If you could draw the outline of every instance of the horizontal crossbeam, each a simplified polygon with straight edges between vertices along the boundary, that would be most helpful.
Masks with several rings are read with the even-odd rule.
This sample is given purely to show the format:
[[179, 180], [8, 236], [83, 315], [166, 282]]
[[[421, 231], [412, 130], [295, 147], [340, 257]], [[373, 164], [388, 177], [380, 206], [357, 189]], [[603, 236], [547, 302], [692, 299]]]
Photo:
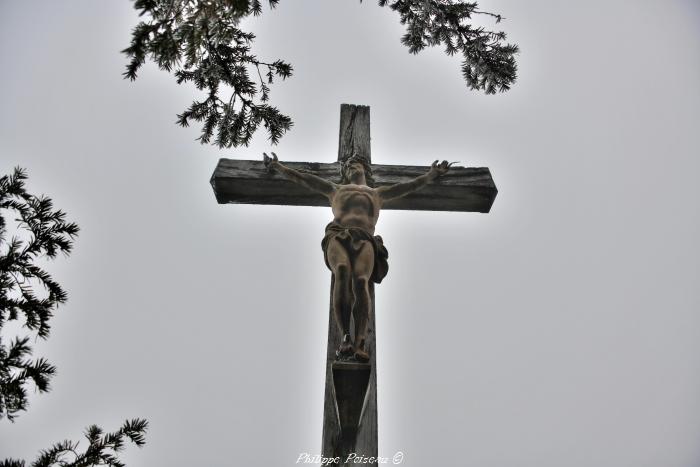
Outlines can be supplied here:
[[[313, 206], [329, 206], [328, 199], [288, 180], [278, 173], [268, 172], [262, 161], [244, 160], [220, 159], [212, 177], [211, 181], [217, 201], [221, 204], [232, 203]], [[448, 173], [420, 190], [405, 197], [387, 202], [381, 209], [479, 212], [488, 213], [498, 192], [488, 168], [474, 168], [452, 167]], [[430, 167], [372, 164], [373, 174], [376, 187], [405, 182], [425, 173]], [[339, 163], [320, 163], [284, 162], [289, 168], [309, 172], [335, 183], [340, 183]]]

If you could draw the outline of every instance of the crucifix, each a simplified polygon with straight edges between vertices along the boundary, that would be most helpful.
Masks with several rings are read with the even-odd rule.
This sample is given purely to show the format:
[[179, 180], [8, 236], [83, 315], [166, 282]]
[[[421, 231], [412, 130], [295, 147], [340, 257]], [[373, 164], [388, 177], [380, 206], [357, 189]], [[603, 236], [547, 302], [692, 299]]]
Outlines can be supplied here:
[[322, 245], [326, 265], [332, 271], [321, 457], [325, 466], [378, 465], [375, 308], [374, 303], [374, 283], [379, 283], [387, 273], [387, 251], [381, 238], [373, 232], [381, 209], [489, 212], [497, 193], [489, 168], [452, 167], [445, 161], [426, 167], [371, 164], [369, 107], [341, 104], [338, 159], [336, 163], [279, 162], [274, 153], [261, 161], [220, 159], [211, 180], [219, 204], [229, 203], [331, 206], [335, 219], [327, 226]]

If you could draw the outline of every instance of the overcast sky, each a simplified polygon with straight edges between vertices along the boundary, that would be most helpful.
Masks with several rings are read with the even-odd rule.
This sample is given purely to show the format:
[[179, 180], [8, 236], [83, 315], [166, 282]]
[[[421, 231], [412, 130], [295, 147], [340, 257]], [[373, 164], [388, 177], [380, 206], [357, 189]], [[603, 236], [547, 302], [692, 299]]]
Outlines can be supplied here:
[[[699, 215], [700, 7], [693, 1], [482, 1], [482, 8], [504, 14], [502, 27], [521, 48], [518, 82], [509, 93], [490, 97], [468, 91], [459, 73], [459, 59], [431, 49], [412, 57], [398, 40], [404, 32], [396, 14], [372, 1], [281, 1], [278, 8], [244, 24], [258, 34], [253, 50], [263, 59], [288, 59], [296, 69], [293, 78], [273, 87], [272, 100], [296, 123], [275, 149], [282, 161], [335, 161], [340, 103], [371, 105], [373, 162], [422, 165], [438, 158], [491, 168], [499, 192], [490, 214], [383, 211], [377, 228], [390, 252], [389, 276], [377, 289], [378, 398], [380, 456], [405, 452], [404, 466], [453, 465], [483, 467], [693, 467], [700, 464], [700, 220]], [[319, 242], [331, 214], [328, 208], [217, 205], [208, 181], [219, 157], [257, 159], [272, 148], [262, 132], [248, 148], [223, 151], [196, 143], [199, 128], [180, 129], [173, 122], [197, 93], [149, 64], [135, 83], [122, 80], [123, 50], [138, 19], [130, 1], [0, 1], [0, 174], [18, 165], [28, 168], [30, 190], [48, 195], [82, 227], [73, 254], [50, 265], [51, 274], [69, 291], [69, 302], [56, 313], [50, 340], [36, 343], [37, 356], [47, 356], [59, 368], [50, 394], [32, 396], [30, 409], [14, 423], [0, 422], [0, 456], [33, 459], [37, 452], [64, 438], [78, 439], [89, 423], [115, 430], [126, 417], [147, 417], [151, 427], [145, 449], [129, 448], [124, 458], [130, 466], [292, 466], [301, 452], [320, 453], [330, 274], [324, 264]]]

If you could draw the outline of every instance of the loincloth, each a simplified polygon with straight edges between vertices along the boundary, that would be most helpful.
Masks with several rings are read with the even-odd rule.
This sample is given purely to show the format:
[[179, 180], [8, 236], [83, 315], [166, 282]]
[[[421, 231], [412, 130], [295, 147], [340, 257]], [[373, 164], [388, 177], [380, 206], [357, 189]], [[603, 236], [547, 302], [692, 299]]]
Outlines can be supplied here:
[[364, 241], [368, 241], [373, 246], [374, 254], [374, 265], [371, 280], [376, 283], [380, 283], [387, 274], [388, 270], [388, 252], [383, 243], [381, 236], [373, 236], [363, 229], [356, 227], [346, 227], [334, 221], [327, 225], [322, 243], [325, 264], [330, 268], [327, 255], [328, 245], [331, 239], [335, 239], [342, 244], [352, 258], [359, 252], [363, 245]]

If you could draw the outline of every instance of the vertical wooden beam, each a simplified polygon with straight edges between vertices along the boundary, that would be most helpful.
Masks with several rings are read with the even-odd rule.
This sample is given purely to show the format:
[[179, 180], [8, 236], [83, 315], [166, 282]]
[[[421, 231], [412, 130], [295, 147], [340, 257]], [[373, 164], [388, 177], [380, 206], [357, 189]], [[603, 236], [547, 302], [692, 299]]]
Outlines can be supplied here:
[[355, 153], [366, 158], [371, 162], [370, 115], [370, 110], [369, 106], [365, 106], [346, 104], [341, 104], [340, 119], [338, 162], [341, 162]]
[[[366, 343], [370, 356], [370, 375], [367, 389], [364, 395], [362, 411], [357, 432], [349, 436], [341, 430], [334, 384], [333, 367], [336, 360], [336, 353], [342, 338], [335, 321], [332, 304], [333, 279], [332, 281], [329, 320], [325, 388], [324, 413], [322, 441], [322, 456], [329, 459], [340, 458], [340, 463], [329, 464], [335, 466], [353, 466], [360, 465], [376, 467], [378, 462], [357, 464], [352, 462], [344, 463], [348, 455], [353, 454], [367, 458], [378, 456], [377, 399], [376, 354], [375, 301], [374, 284], [370, 282], [370, 294], [372, 302], [369, 319], [369, 330]], [[369, 107], [341, 104], [341, 111], [338, 162], [356, 153], [371, 160]]]

